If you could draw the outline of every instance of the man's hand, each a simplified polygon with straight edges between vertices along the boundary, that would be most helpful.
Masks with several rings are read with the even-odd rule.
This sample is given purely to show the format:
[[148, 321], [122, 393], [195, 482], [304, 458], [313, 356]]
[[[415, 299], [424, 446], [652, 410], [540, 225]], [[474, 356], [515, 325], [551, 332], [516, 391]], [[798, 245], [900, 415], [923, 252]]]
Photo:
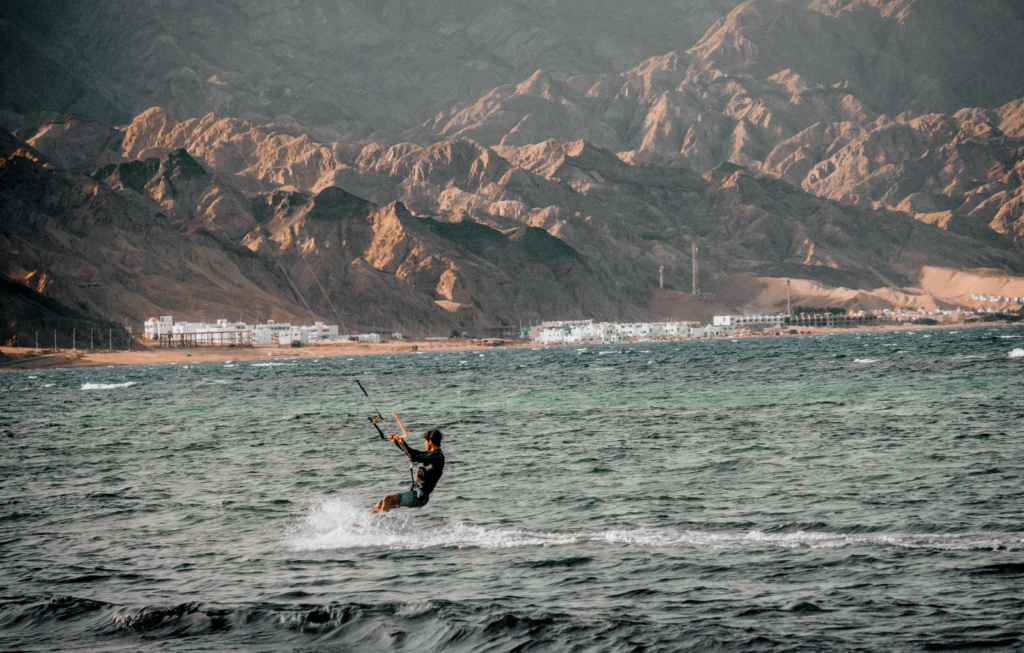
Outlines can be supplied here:
[[390, 434], [389, 436], [388, 434], [388, 439], [394, 443], [396, 443], [400, 442], [404, 440], [403, 436], [400, 434]]

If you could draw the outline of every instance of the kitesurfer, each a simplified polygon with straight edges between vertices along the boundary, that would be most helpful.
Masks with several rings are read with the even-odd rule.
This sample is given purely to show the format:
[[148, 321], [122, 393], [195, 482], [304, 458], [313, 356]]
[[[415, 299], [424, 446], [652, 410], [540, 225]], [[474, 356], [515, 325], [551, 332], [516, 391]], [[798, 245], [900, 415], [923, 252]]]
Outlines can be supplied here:
[[371, 512], [385, 513], [396, 507], [418, 508], [426, 505], [432, 492], [443, 473], [445, 458], [441, 450], [442, 432], [436, 428], [424, 432], [425, 451], [418, 451], [408, 446], [402, 434], [392, 434], [387, 437], [405, 453], [411, 464], [418, 464], [413, 474], [413, 481], [408, 491], [387, 495], [372, 508]]

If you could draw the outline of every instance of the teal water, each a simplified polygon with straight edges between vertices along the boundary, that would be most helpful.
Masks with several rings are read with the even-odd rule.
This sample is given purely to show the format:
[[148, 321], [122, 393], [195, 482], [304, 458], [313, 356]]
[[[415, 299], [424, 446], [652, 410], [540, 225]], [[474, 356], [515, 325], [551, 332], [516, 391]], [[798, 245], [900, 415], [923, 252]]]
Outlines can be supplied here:
[[[0, 650], [245, 650], [446, 651], [905, 650], [1024, 646], [1024, 350], [1024, 328], [1010, 326], [783, 338], [617, 345], [8, 373], [0, 376]], [[428, 506], [377, 520], [364, 512], [377, 498], [408, 485], [408, 469], [399, 451], [375, 438], [355, 378], [414, 429], [442, 428], [448, 466]]]

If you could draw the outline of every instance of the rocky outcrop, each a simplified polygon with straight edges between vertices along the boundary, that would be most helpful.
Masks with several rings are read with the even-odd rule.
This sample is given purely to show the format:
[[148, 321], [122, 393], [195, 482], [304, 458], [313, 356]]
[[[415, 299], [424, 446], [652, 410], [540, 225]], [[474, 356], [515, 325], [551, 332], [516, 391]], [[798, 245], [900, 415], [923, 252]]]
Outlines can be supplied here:
[[[26, 271], [23, 281], [47, 279], [40, 290], [53, 299], [59, 298], [76, 311], [126, 320], [137, 329], [145, 319], [168, 309], [193, 318], [243, 314], [253, 319], [269, 316], [293, 320], [308, 315], [292, 296], [283, 273], [270, 261], [257, 260], [244, 248], [203, 230], [188, 232], [176, 227], [173, 219], [161, 205], [136, 191], [109, 187], [84, 175], [55, 169], [29, 156], [20, 155], [28, 146], [0, 146], [14, 155], [0, 158], [0, 205], [4, 206], [0, 229], [0, 258], [8, 275]], [[157, 165], [156, 170], [169, 171], [167, 166]]]
[[102, 158], [115, 159], [114, 151], [122, 136], [121, 131], [96, 121], [76, 118], [69, 118], [46, 123], [36, 129], [24, 130], [26, 143], [39, 151], [53, 164], [61, 168], [83, 172], [91, 172]]
[[288, 185], [304, 188], [311, 187], [319, 177], [340, 165], [347, 149], [351, 155], [354, 147], [341, 144], [329, 147], [314, 142], [294, 124], [276, 124], [260, 127], [244, 120], [221, 118], [213, 114], [179, 123], [168, 111], [161, 108], [152, 108], [137, 116], [126, 129], [120, 153], [125, 159], [134, 160], [165, 156], [171, 150], [184, 149], [212, 169], [225, 174], [235, 175], [242, 179], [260, 182], [263, 188]]
[[413, 216], [403, 204], [396, 202], [379, 208], [332, 186], [312, 196], [292, 196], [286, 201], [271, 199], [273, 217], [245, 239], [246, 246], [256, 252], [271, 252], [293, 272], [292, 277], [315, 309], [336, 316], [353, 329], [375, 324], [439, 325], [479, 331], [490, 326], [514, 324], [520, 317], [535, 318], [557, 308], [569, 316], [645, 309], [639, 302], [600, 288], [606, 281], [599, 272], [588, 267], [579, 252], [541, 229], [523, 226], [506, 233], [473, 221], [445, 222]]
[[1019, 101], [997, 110], [965, 109], [953, 115], [900, 116], [895, 119], [883, 117], [871, 123], [819, 123], [778, 145], [765, 160], [762, 172], [781, 178], [814, 194], [850, 204], [902, 211], [919, 219], [999, 246], [1024, 248], [1024, 222], [1022, 218], [1022, 173], [1024, 169], [1024, 138], [1014, 135]]

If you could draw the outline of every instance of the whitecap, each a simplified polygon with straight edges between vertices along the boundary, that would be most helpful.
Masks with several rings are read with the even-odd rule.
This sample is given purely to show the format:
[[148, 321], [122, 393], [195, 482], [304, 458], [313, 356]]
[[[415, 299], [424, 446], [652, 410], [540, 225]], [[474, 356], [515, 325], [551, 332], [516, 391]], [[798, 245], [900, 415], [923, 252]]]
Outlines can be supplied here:
[[440, 547], [498, 549], [532, 546], [566, 546], [592, 543], [647, 548], [761, 549], [837, 548], [856, 546], [944, 550], [1024, 550], [1024, 533], [889, 533], [849, 534], [833, 532], [803, 531], [770, 534], [759, 530], [743, 531], [719, 531], [642, 528], [595, 531], [542, 531], [512, 528], [490, 528], [450, 519], [436, 526], [418, 528], [412, 513], [396, 511], [380, 516], [370, 514], [364, 506], [340, 499], [328, 499], [315, 504], [306, 515], [285, 534], [281, 544], [292, 551], [304, 551], [377, 548], [384, 549], [420, 549]]
[[1024, 358], [1024, 349], [1020, 348], [1016, 348], [1008, 354], [1010, 358]]
[[855, 358], [854, 363], [865, 364], [875, 363], [879, 361], [876, 359], [856, 359]]
[[86, 383], [81, 386], [81, 390], [108, 390], [122, 388], [126, 388], [137, 384], [131, 380], [130, 382], [118, 383]]

